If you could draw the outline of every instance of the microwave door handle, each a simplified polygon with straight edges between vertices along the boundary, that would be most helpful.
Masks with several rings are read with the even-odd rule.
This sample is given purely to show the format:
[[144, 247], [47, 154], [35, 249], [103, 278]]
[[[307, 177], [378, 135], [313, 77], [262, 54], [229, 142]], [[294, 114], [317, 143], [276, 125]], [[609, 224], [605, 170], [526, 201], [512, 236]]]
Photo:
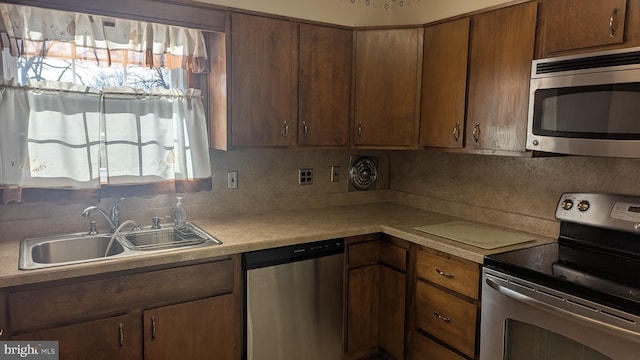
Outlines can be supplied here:
[[586, 325], [606, 332], [615, 336], [620, 336], [638, 343], [638, 333], [633, 331], [618, 327], [607, 323], [565, 310], [543, 302], [502, 286], [490, 279], [486, 279], [486, 284], [493, 289], [506, 296], [512, 299], [530, 306], [567, 319], [574, 320]]

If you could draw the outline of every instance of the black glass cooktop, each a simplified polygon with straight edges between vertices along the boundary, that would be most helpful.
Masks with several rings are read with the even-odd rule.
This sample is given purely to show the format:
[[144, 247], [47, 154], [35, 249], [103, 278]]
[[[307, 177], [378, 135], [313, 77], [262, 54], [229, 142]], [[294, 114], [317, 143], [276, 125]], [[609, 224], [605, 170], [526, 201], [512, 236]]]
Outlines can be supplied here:
[[[603, 235], [602, 231], [594, 231], [588, 227], [572, 224], [561, 224], [561, 236], [557, 243], [552, 243], [519, 250], [485, 256], [485, 266], [531, 281], [638, 315], [640, 315], [640, 254], [635, 252], [635, 247], [640, 245], [640, 239], [637, 235], [605, 230], [607, 241], [598, 241], [590, 238]], [[572, 237], [574, 232], [586, 232], [590, 234], [579, 240]]]

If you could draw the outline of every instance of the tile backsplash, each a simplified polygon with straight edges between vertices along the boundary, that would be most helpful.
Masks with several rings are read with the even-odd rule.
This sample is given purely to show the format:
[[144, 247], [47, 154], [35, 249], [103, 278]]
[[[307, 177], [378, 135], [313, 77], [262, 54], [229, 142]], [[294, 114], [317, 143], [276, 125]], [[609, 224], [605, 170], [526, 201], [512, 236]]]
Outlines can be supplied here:
[[[258, 149], [245, 149], [228, 152], [211, 150], [213, 191], [183, 195], [188, 221], [211, 217], [294, 210], [309, 208], [381, 201], [386, 199], [388, 192], [388, 151]], [[34, 204], [0, 205], [0, 240], [30, 237], [71, 232], [81, 232], [89, 229], [88, 220], [80, 216], [86, 204], [57, 205], [52, 203], [43, 202]], [[130, 197], [121, 202], [121, 219], [132, 219], [143, 225], [151, 224], [151, 217], [168, 215], [175, 204], [175, 194], [146, 197]], [[367, 155], [378, 157], [380, 174], [376, 191], [356, 192], [347, 192], [347, 174], [350, 155]], [[298, 168], [314, 168], [314, 179], [311, 185], [298, 185]], [[227, 171], [238, 171], [238, 189], [227, 189]], [[341, 173], [340, 182], [330, 182], [332, 166], [340, 166]], [[103, 199], [98, 206], [108, 211], [116, 199]], [[98, 221], [99, 228], [105, 228], [105, 222], [95, 214], [92, 218]]]
[[[532, 158], [494, 156], [450, 153], [429, 150], [407, 151], [359, 150], [244, 149], [226, 152], [211, 150], [213, 191], [183, 195], [188, 220], [218, 217], [385, 201], [391, 201], [479, 221], [550, 236], [557, 234], [557, 223], [554, 218], [556, 203], [563, 192], [575, 191], [617, 193], [640, 196], [640, 159], [622, 159], [568, 156]], [[0, 240], [22, 238], [88, 230], [88, 220], [80, 215], [86, 204], [59, 205], [45, 202], [36, 204], [0, 205]], [[169, 215], [175, 203], [175, 194], [146, 197], [129, 197], [121, 203], [122, 219], [132, 219], [143, 225], [149, 225], [152, 217]], [[370, 155], [378, 158], [380, 171], [377, 191], [347, 192], [347, 174], [350, 155]], [[311, 185], [298, 185], [298, 172], [299, 168], [314, 168], [314, 179]], [[238, 171], [238, 189], [227, 189], [227, 171]], [[341, 174], [340, 182], [330, 182], [332, 166], [340, 166]], [[98, 207], [109, 210], [115, 199], [104, 199]], [[104, 221], [95, 215], [100, 228], [105, 228]]]

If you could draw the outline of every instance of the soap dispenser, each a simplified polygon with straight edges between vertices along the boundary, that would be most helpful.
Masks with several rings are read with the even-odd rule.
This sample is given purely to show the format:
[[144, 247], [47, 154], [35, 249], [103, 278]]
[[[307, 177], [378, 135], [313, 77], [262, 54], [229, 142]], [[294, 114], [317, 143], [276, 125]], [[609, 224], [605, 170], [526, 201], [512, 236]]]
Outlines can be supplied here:
[[177, 202], [176, 206], [173, 212], [174, 224], [174, 228], [179, 229], [184, 228], [186, 225], [186, 212], [184, 208], [183, 207], [182, 201], [182, 197], [176, 197], [177, 201]]

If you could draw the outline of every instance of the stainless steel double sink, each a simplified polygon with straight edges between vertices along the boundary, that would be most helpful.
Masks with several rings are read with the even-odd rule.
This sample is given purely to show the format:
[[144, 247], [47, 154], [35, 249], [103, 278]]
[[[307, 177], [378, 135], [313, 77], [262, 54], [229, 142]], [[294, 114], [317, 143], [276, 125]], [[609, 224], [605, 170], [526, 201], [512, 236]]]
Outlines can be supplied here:
[[159, 229], [145, 229], [119, 233], [112, 239], [113, 234], [90, 235], [83, 233], [69, 234], [49, 237], [31, 238], [21, 241], [20, 248], [19, 268], [25, 270], [67, 265], [140, 255], [183, 248], [201, 247], [222, 244], [222, 242], [207, 233], [197, 226], [191, 223], [187, 223], [185, 228], [176, 229], [168, 224]]

